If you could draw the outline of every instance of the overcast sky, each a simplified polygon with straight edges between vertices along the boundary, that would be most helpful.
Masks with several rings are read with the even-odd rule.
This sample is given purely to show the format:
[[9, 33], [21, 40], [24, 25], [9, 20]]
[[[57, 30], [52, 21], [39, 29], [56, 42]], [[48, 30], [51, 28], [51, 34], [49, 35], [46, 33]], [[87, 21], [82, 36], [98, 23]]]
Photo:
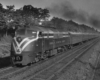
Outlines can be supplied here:
[[81, 9], [88, 12], [89, 13], [94, 13], [100, 15], [100, 0], [0, 0], [0, 2], [4, 5], [10, 5], [14, 4], [16, 8], [20, 8], [21, 7], [25, 4], [32, 4], [33, 6], [42, 7], [43, 7], [43, 8], [48, 6], [52, 4], [53, 3], [61, 3], [65, 1], [69, 1], [72, 5], [74, 7], [77, 9]]
[[[88, 17], [93, 15], [93, 16], [97, 15], [96, 18], [100, 18], [99, 15], [100, 17], [100, 0], [0, 0], [0, 1], [3, 5], [5, 8], [5, 5], [13, 5], [14, 3], [15, 7], [15, 8], [19, 8], [23, 6], [24, 5], [30, 4], [34, 6], [35, 7], [48, 8], [50, 11], [52, 15], [58, 15], [62, 17], [74, 19], [75, 17], [75, 20], [77, 16], [80, 18], [77, 18], [81, 21], [86, 22]], [[94, 20], [94, 16], [92, 19]], [[96, 21], [91, 21], [94, 22]], [[74, 15], [76, 16], [73, 16]]]

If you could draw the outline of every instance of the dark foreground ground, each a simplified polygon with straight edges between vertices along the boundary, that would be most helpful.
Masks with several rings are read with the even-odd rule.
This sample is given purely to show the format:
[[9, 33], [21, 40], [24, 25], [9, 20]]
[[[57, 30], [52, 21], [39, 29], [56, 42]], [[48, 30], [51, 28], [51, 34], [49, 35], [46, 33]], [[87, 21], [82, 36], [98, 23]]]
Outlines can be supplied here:
[[0, 68], [2, 68], [6, 67], [11, 66], [11, 64], [10, 57], [5, 57], [7, 58], [0, 58]]

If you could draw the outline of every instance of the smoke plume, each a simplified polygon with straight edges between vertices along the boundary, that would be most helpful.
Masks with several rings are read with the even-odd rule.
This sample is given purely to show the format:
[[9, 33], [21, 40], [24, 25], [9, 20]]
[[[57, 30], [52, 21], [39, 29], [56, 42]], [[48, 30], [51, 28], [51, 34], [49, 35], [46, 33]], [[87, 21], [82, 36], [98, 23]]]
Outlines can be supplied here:
[[88, 24], [94, 27], [95, 27], [99, 28], [100, 24], [100, 19], [97, 18], [99, 17], [95, 15], [91, 15], [84, 11], [80, 10], [77, 10], [71, 5], [72, 4], [67, 1], [64, 1], [64, 2], [56, 4], [57, 3], [55, 3], [48, 7], [47, 8], [50, 12], [52, 14], [56, 15], [58, 17], [63, 17], [61, 18], [66, 19], [71, 20], [69, 19], [76, 21], [78, 21], [80, 23]]
[[89, 19], [89, 23], [95, 27], [96, 27], [100, 28], [100, 20], [99, 16], [95, 15], [91, 15], [91, 17]]

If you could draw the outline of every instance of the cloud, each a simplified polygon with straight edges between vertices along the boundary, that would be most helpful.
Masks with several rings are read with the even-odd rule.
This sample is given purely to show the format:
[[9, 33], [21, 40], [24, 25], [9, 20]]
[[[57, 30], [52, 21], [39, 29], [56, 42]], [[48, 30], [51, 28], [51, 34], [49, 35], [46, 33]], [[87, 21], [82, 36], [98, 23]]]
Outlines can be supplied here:
[[90, 18], [89, 19], [89, 23], [95, 27], [96, 27], [100, 28], [100, 20], [99, 16], [93, 14], [93, 16], [92, 14]]
[[73, 9], [75, 8], [71, 5], [72, 4], [67, 1], [61, 3], [59, 4], [55, 4], [57, 3], [50, 5], [52, 6], [47, 7], [47, 9], [49, 9], [52, 14], [57, 14], [63, 18], [70, 19], [78, 20], [84, 22], [88, 21], [87, 20], [88, 14], [84, 11]]
[[51, 13], [52, 14], [57, 16], [58, 17], [62, 17], [64, 19], [68, 19], [69, 21], [69, 19], [77, 21], [81, 23], [83, 23], [91, 25], [95, 27], [99, 27], [100, 25], [100, 20], [97, 18], [100, 16], [92, 15], [91, 15], [84, 11], [80, 9], [78, 10], [74, 8], [70, 2], [66, 1], [59, 3], [54, 3], [50, 6], [47, 7], [47, 8]]

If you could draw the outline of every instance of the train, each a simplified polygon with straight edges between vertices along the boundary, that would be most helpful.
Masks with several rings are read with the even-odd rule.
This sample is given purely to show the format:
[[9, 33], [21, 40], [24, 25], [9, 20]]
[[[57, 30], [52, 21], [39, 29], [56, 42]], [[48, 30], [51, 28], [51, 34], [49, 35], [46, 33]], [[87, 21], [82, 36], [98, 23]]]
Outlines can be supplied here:
[[59, 53], [61, 53], [73, 47], [73, 45], [79, 44], [82, 43], [89, 41], [98, 37], [98, 33], [94, 32], [96, 33], [82, 32], [76, 32], [60, 30], [53, 28], [44, 27], [38, 26], [33, 26], [35, 27], [27, 28], [22, 28], [17, 30], [14, 38], [13, 39], [11, 46], [11, 60], [13, 65], [16, 66], [25, 66], [30, 64], [36, 62], [46, 59], [58, 54]]

